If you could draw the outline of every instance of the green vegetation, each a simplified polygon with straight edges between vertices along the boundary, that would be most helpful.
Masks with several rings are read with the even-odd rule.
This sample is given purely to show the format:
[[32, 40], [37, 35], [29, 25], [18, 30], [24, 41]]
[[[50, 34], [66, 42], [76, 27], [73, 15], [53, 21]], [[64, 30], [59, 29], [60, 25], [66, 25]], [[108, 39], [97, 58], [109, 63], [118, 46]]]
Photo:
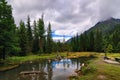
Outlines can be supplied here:
[[31, 52], [33, 47], [32, 48], [33, 42], [33, 38], [31, 26], [30, 21], [30, 17], [28, 15], [27, 24], [27, 30], [28, 42], [28, 52]]
[[111, 52], [116, 53], [120, 51], [120, 35], [119, 37], [120, 31], [120, 20], [114, 19], [109, 19], [111, 20], [107, 20], [103, 22], [101, 22], [97, 24], [93, 27], [83, 33], [79, 35], [77, 35], [74, 37], [69, 41], [71, 46], [69, 47], [71, 47], [71, 51], [77, 52], [81, 51], [100, 52]]
[[16, 31], [15, 32], [16, 28], [16, 27], [14, 23], [14, 19], [12, 15], [12, 7], [11, 6], [7, 4], [6, 0], [0, 0], [0, 59], [6, 60], [4, 59], [6, 59], [6, 55], [9, 55], [7, 54], [12, 55], [13, 55], [13, 54], [18, 52], [20, 50], [17, 42], [18, 38], [17, 40]]
[[[75, 78], [77, 77], [77, 80], [119, 80], [120, 78], [120, 73], [119, 75], [120, 71], [120, 65], [110, 64], [104, 62], [102, 58], [103, 58], [104, 54], [105, 53], [97, 53], [97, 58], [93, 59], [88, 62], [90, 63], [86, 65], [88, 66], [83, 67], [83, 69], [80, 76], [72, 77]], [[113, 58], [116, 57], [120, 57], [120, 54], [118, 53], [109, 53], [108, 56], [109, 57]]]
[[[30, 26], [33, 24], [30, 24], [30, 16], [28, 16], [27, 20], [27, 24], [21, 20], [19, 26], [15, 26], [14, 19], [12, 16], [12, 10], [11, 6], [7, 4], [6, 0], [1, 0], [0, 3], [1, 4], [0, 9], [2, 10], [3, 8], [3, 13], [0, 13], [0, 17], [1, 16], [5, 16], [3, 18], [1, 17], [0, 26], [0, 61], [4, 59], [5, 61], [5, 57], [8, 56], [24, 56], [31, 55], [31, 52], [33, 56], [34, 55], [48, 54], [60, 52], [78, 52], [82, 51], [99, 52], [107, 52], [105, 53], [112, 52], [119, 52], [120, 50], [119, 46], [120, 44], [120, 36], [119, 38], [120, 30], [120, 25], [113, 20], [114, 28], [109, 30], [108, 28], [109, 28], [110, 25], [104, 26], [104, 28], [98, 28], [94, 29], [94, 28], [87, 31], [80, 35], [77, 34], [77, 36], [71, 39], [71, 41], [67, 43], [61, 43], [60, 41], [56, 42], [53, 41], [52, 36], [52, 31], [50, 21], [47, 30], [45, 29], [44, 20], [44, 15], [42, 14], [41, 18], [37, 19], [39, 20], [34, 20], [33, 26]], [[103, 30], [106, 26], [107, 27], [106, 30], [108, 30], [107, 33], [107, 34], [102, 31], [105, 31]], [[105, 25], [106, 23], [103, 24], [102, 22], [98, 24], [100, 25], [101, 24]], [[8, 20], [6, 17], [6, 16], [10, 18]], [[103, 32], [105, 34], [103, 36]], [[108, 33], [110, 34], [108, 35], [107, 35]], [[9, 12], [6, 12], [7, 11]], [[7, 15], [4, 15], [5, 14]]]
[[52, 37], [51, 24], [49, 23], [47, 31], [48, 34], [47, 34], [46, 47], [46, 52], [48, 53], [52, 53], [52, 41], [53, 43]]
[[23, 21], [21, 21], [20, 24], [20, 28], [18, 34], [19, 32], [18, 36], [19, 34], [19, 42], [21, 50], [19, 54], [19, 55], [23, 56], [27, 55], [28, 51], [28, 44], [27, 31], [25, 27], [25, 25]]
[[30, 16], [28, 16], [26, 25], [21, 19], [19, 26], [16, 26], [14, 22], [14, 19], [12, 15], [12, 8], [10, 4], [9, 6], [6, 0], [0, 0], [0, 11], [1, 9], [0, 16], [0, 48], [0, 65], [2, 62], [6, 62], [7, 61], [2, 61], [6, 59], [6, 56], [27, 56], [32, 54], [33, 55], [49, 54], [56, 52], [63, 52], [68, 50], [69, 49], [68, 44], [61, 43], [60, 41], [58, 42], [54, 42], [52, 38], [52, 31], [50, 21], [47, 30], [45, 29], [44, 20], [44, 15], [42, 14], [41, 18], [37, 19], [39, 20], [34, 20], [33, 27], [30, 21]]
[[[50, 54], [46, 54], [36, 55], [22, 56], [21, 57], [19, 56], [10, 57], [6, 59], [7, 62], [14, 63], [19, 63], [27, 61], [32, 61], [42, 59], [55, 59], [56, 58], [56, 54], [54, 53]], [[61, 53], [58, 55], [65, 56], [67, 55], [65, 53]]]

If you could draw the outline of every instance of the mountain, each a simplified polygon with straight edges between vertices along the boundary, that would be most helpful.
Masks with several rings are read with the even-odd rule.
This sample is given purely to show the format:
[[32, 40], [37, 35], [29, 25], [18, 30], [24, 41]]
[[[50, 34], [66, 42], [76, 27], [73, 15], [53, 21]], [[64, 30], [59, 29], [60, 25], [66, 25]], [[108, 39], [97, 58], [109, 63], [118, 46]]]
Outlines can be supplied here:
[[99, 22], [94, 26], [80, 35], [78, 35], [75, 37], [74, 37], [67, 41], [67, 42], [71, 44], [71, 47], [72, 51], [91, 51], [95, 52], [93, 51], [98, 52], [120, 52], [120, 35], [119, 37], [120, 33], [120, 19], [117, 19], [112, 18], [108, 19], [109, 20]]
[[94, 26], [85, 32], [87, 32], [88, 33], [97, 29], [98, 29], [104, 34], [110, 33], [114, 31], [116, 25], [120, 24], [120, 19], [117, 19], [111, 18], [105, 21], [99, 22]]
[[[116, 25], [120, 24], [120, 19], [118, 19], [110, 18], [110, 19], [103, 21], [97, 23], [97, 24], [86, 31], [85, 31], [88, 35], [92, 30], [93, 32], [96, 31], [98, 28], [101, 32], [102, 33], [106, 35], [110, 35], [109, 34], [114, 32]], [[68, 43], [72, 41], [70, 40], [73, 38], [70, 39], [67, 41]], [[84, 33], [83, 32], [83, 34], [84, 34]]]

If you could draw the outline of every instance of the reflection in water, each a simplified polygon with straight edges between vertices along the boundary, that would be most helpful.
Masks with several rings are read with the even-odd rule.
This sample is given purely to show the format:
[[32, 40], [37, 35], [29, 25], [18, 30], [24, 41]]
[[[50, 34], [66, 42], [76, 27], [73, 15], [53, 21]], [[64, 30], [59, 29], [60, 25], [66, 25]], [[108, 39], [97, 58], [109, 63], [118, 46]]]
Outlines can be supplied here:
[[49, 62], [47, 66], [48, 76], [48, 80], [52, 80], [53, 73], [52, 64], [50, 63]]
[[[67, 77], [73, 74], [77, 75], [76, 74], [74, 71], [77, 69], [80, 69], [80, 63], [79, 59], [62, 59], [60, 60], [54, 60], [50, 62], [46, 60], [42, 60], [34, 62], [30, 63], [32, 62], [28, 62], [23, 64], [18, 68], [4, 72], [0, 72], [0, 80], [67, 80]], [[20, 75], [18, 74], [22, 71], [41, 71], [41, 73], [39, 74], [32, 74], [24, 75]]]

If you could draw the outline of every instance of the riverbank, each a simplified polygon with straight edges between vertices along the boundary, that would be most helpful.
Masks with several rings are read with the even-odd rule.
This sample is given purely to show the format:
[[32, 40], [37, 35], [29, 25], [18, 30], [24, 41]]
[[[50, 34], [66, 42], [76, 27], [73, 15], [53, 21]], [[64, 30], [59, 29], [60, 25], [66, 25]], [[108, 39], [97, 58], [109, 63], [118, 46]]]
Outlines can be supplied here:
[[47, 54], [35, 55], [31, 55], [19, 57], [18, 56], [10, 57], [9, 57], [5, 60], [4, 65], [0, 66], [0, 71], [4, 71], [12, 69], [17, 67], [22, 63], [26, 62], [27, 61], [33, 61], [41, 59], [54, 59], [58, 56], [57, 55], [63, 56], [61, 57], [72, 58], [76, 58], [84, 56], [88, 57], [87, 56], [95, 55], [97, 53], [93, 52], [75, 52], [77, 53], [73, 52], [75, 53], [69, 52], [70, 53], [66, 52], [62, 52], [64, 53], [57, 53]]
[[[96, 59], [92, 60], [89, 61], [89, 63], [86, 68], [85, 67], [82, 73], [83, 74], [74, 78], [77, 78], [77, 80], [120, 80], [120, 65], [112, 64], [111, 64], [104, 62], [103, 57], [104, 57], [104, 53], [99, 54], [97, 55], [98, 57]], [[108, 54], [108, 58], [109, 57], [113, 59], [115, 57], [120, 57], [120, 54], [112, 53], [114, 54]]]
[[0, 72], [9, 70], [19, 67], [19, 64], [7, 65], [9, 64], [5, 65], [4, 65], [0, 67]]
[[[80, 79], [81, 80], [116, 80], [120, 79], [120, 65], [115, 65], [106, 63], [103, 61], [104, 53], [88, 52], [76, 52], [72, 53], [72, 52], [67, 53], [69, 52], [65, 52], [63, 53], [59, 53], [59, 55], [65, 57], [70, 58], [74, 58], [83, 57], [81, 56], [85, 57], [89, 56], [91, 57], [95, 56], [98, 58], [95, 58], [89, 61], [89, 64], [87, 64], [88, 71], [90, 67], [91, 68], [92, 68], [91, 72], [86, 72], [86, 74], [81, 76], [78, 76], [78, 80]], [[55, 59], [57, 55], [58, 54], [54, 53], [52, 54], [47, 54], [35, 55], [31, 55], [22, 57], [18, 57], [16, 56], [7, 58], [5, 62], [5, 65], [1, 66], [0, 67], [0, 71], [4, 71], [9, 70], [14, 68], [19, 67], [20, 64], [23, 63], [27, 61], [32, 61], [42, 59]], [[120, 54], [108, 54], [108, 58], [109, 57], [113, 59], [115, 57], [120, 57]], [[87, 71], [86, 69], [84, 72]]]
[[[19, 65], [25, 62], [29, 61], [33, 61], [41, 59], [55, 59], [57, 54], [53, 53], [52, 54], [48, 54], [34, 55], [22, 56], [18, 56], [8, 57], [4, 62], [4, 64], [0, 65], [0, 71], [4, 71], [16, 68], [17, 67], [19, 67]], [[59, 55], [67, 57], [66, 56], [66, 54], [64, 53], [59, 53]]]

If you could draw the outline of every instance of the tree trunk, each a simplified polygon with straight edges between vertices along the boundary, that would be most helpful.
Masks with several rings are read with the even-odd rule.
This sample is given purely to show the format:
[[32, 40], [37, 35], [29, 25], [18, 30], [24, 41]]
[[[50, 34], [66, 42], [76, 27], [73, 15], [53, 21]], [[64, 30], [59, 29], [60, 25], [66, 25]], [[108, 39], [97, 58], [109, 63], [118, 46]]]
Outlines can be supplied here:
[[5, 53], [6, 55], [5, 47], [3, 47], [3, 54], [2, 57], [4, 61], [5, 59]]

